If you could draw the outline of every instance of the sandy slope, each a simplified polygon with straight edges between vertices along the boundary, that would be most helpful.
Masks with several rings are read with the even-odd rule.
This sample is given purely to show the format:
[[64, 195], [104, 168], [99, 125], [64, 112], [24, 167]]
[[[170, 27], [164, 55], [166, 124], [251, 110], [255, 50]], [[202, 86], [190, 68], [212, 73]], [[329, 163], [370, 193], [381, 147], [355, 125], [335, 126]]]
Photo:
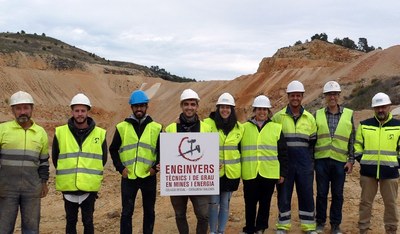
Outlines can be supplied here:
[[[201, 98], [199, 115], [205, 118], [212, 109], [220, 93], [231, 92], [237, 101], [236, 110], [242, 122], [251, 115], [251, 103], [254, 97], [262, 93], [269, 96], [274, 106], [272, 111], [277, 111], [287, 103], [285, 89], [288, 82], [294, 79], [301, 80], [305, 85], [307, 91], [304, 98], [304, 104], [320, 99], [322, 86], [328, 79], [337, 79], [345, 87], [341, 96], [347, 96], [356, 85], [365, 85], [378, 76], [391, 76], [400, 74], [400, 45], [381, 51], [376, 51], [368, 54], [354, 53], [317, 42], [308, 49], [302, 50], [295, 55], [284, 50], [278, 51], [276, 57], [263, 59], [256, 74], [242, 76], [230, 81], [212, 81], [192, 83], [172, 83], [156, 78], [146, 77], [139, 75], [112, 75], [103, 73], [103, 65], [87, 65], [86, 71], [57, 71], [47, 69], [45, 63], [38, 58], [30, 58], [22, 54], [0, 55], [0, 121], [4, 121], [12, 118], [7, 103], [9, 96], [17, 90], [25, 90], [31, 93], [36, 101], [34, 119], [46, 128], [51, 142], [54, 132], [54, 127], [65, 123], [70, 115], [68, 105], [71, 97], [78, 92], [84, 92], [89, 96], [94, 106], [91, 113], [98, 124], [108, 130], [107, 138], [110, 143], [116, 124], [130, 114], [128, 98], [131, 91], [140, 87], [152, 96], [149, 112], [155, 120], [161, 122], [164, 126], [175, 119], [179, 112], [179, 96], [183, 89], [190, 88], [197, 90]], [[120, 177], [109, 160], [106, 166], [104, 183], [96, 203], [95, 220], [96, 233], [119, 233], [120, 196], [119, 187]], [[41, 233], [64, 233], [65, 218], [61, 193], [54, 191], [54, 168], [51, 166], [50, 194], [42, 200], [42, 212]], [[358, 166], [357, 164], [354, 173], [347, 177], [345, 187], [345, 198], [342, 229], [347, 233], [357, 233], [358, 206], [360, 192]], [[168, 197], [157, 197], [155, 233], [177, 233], [173, 211]], [[244, 225], [244, 213], [243, 194], [241, 188], [233, 196], [231, 203], [231, 214], [226, 233], [238, 233]], [[383, 233], [382, 215], [383, 211], [383, 202], [378, 193], [373, 212], [373, 233]], [[134, 220], [135, 233], [141, 233], [142, 210], [140, 198], [137, 199]], [[275, 194], [271, 209], [270, 226], [273, 231], [277, 214]], [[355, 112], [355, 122], [373, 115], [370, 110]], [[191, 229], [194, 230], [195, 218], [191, 208], [188, 213]], [[299, 233], [298, 217], [294, 217], [293, 233]], [[296, 211], [297, 203], [294, 195], [293, 202]], [[81, 223], [78, 229], [82, 230]]]

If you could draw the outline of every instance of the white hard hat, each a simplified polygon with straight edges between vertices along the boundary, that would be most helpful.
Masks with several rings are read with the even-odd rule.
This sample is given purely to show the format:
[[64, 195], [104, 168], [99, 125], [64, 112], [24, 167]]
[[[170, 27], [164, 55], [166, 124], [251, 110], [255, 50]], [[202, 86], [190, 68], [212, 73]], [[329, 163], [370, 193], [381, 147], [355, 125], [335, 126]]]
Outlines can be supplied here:
[[191, 99], [197, 99], [195, 100], [200, 101], [200, 99], [197, 93], [191, 89], [185, 89], [182, 93], [180, 97], [180, 101]]
[[295, 80], [291, 82], [290, 82], [287, 87], [286, 93], [301, 92], [305, 93], [304, 85], [299, 81]]
[[70, 104], [71, 108], [73, 105], [77, 105], [79, 104], [88, 106], [90, 108], [92, 107], [89, 99], [87, 96], [81, 93], [79, 93], [73, 97]]
[[335, 81], [329, 81], [324, 85], [323, 90], [323, 92], [324, 94], [330, 92], [341, 92], [341, 89], [339, 84]]
[[375, 95], [372, 99], [372, 102], [371, 107], [376, 107], [380, 106], [389, 105], [391, 104], [391, 101], [388, 95], [384, 93], [380, 92], [376, 94]]
[[32, 96], [28, 93], [23, 91], [19, 91], [15, 93], [10, 97], [10, 106], [13, 106], [19, 104], [34, 104], [34, 102]]
[[218, 100], [216, 104], [217, 105], [226, 105], [235, 106], [235, 101], [232, 95], [228, 93], [223, 93], [218, 99]]
[[272, 107], [270, 101], [268, 97], [264, 95], [260, 95], [256, 97], [253, 102], [252, 107], [259, 107], [266, 108], [270, 108]]

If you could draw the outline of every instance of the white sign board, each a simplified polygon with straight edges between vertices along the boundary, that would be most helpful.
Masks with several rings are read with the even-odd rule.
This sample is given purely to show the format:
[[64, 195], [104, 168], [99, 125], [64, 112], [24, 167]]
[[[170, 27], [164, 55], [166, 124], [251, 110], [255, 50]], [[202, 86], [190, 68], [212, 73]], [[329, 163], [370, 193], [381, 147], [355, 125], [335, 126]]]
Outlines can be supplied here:
[[160, 182], [161, 196], [192, 195], [215, 195], [219, 194], [219, 138], [218, 133], [161, 133], [160, 138]]

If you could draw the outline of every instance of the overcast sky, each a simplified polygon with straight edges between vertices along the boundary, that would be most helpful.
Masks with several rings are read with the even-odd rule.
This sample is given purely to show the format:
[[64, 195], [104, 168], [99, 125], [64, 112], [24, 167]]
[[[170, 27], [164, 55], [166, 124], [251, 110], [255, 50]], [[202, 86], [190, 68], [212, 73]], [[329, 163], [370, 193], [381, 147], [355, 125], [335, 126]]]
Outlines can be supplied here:
[[0, 32], [17, 32], [23, 30], [27, 33], [45, 34], [109, 60], [127, 61], [147, 66], [157, 65], [173, 74], [199, 80], [230, 80], [242, 75], [255, 73], [262, 58], [272, 56], [280, 48], [292, 45], [299, 40], [303, 42], [314, 34], [325, 32], [331, 42], [336, 38], [348, 37], [357, 43], [360, 37], [367, 38], [369, 45], [386, 48], [400, 43], [400, 0], [373, 1], [367, 0], [306, 0], [298, 1], [280, 0], [139, 0], [8, 0], [0, 0]]

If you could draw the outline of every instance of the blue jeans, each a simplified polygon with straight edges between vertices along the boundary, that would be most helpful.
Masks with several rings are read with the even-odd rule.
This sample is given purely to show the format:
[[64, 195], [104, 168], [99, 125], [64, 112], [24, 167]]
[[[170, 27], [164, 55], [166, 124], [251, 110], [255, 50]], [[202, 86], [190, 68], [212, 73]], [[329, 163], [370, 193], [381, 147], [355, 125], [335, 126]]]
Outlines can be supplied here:
[[340, 225], [342, 220], [343, 193], [343, 189], [345, 180], [344, 162], [341, 162], [328, 158], [325, 159], [319, 159], [315, 160], [315, 167], [317, 188], [316, 209], [316, 221], [321, 224], [325, 224], [327, 217], [327, 199], [329, 191], [329, 187], [331, 188], [331, 192], [332, 200], [330, 208], [330, 225]]
[[149, 234], [153, 233], [155, 218], [156, 187], [157, 183], [156, 176], [149, 176], [145, 178], [139, 178], [133, 179], [122, 178], [121, 183], [122, 210], [120, 224], [120, 234], [132, 234], [132, 217], [134, 212], [135, 204], [135, 200], [138, 192], [140, 189], [142, 194], [143, 212], [143, 234]]
[[210, 232], [217, 233], [224, 233], [226, 224], [228, 220], [229, 216], [229, 208], [230, 200], [232, 193], [233, 192], [226, 192], [222, 191], [219, 195], [212, 195], [210, 198], [209, 211], [208, 209], [209, 214], [209, 218]]
[[39, 234], [40, 210], [41, 199], [38, 195], [30, 194], [22, 194], [14, 193], [9, 196], [0, 196], [0, 233], [12, 234], [14, 232], [14, 228], [18, 213], [18, 209], [22, 210], [21, 211], [21, 232], [25, 234]]

